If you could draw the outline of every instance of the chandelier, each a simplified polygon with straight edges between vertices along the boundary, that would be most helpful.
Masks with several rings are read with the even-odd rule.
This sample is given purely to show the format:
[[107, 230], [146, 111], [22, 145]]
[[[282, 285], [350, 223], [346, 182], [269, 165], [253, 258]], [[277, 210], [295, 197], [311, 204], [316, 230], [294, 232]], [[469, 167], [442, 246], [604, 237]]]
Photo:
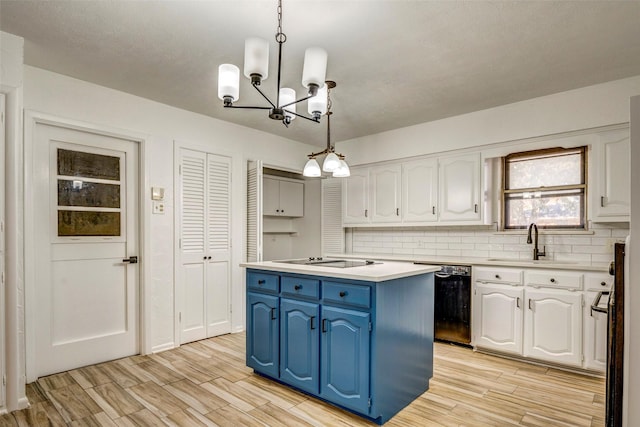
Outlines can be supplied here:
[[[259, 87], [262, 81], [268, 78], [269, 58], [269, 41], [255, 37], [245, 39], [244, 74], [250, 80], [252, 85], [270, 105], [266, 106], [238, 106], [233, 104], [239, 99], [239, 68], [232, 64], [223, 64], [218, 67], [218, 96], [223, 102], [225, 108], [260, 109], [269, 111], [269, 118], [282, 121], [287, 128], [293, 119], [300, 117], [318, 123], [321, 116], [326, 113], [326, 97], [318, 93], [324, 84], [327, 64], [327, 53], [324, 49], [317, 47], [311, 47], [306, 49], [305, 53], [302, 78], [302, 84], [307, 90], [307, 96], [297, 100], [295, 90], [290, 88], [281, 88], [281, 76], [282, 46], [286, 41], [287, 37], [282, 31], [282, 1], [278, 0], [277, 16], [278, 25], [275, 37], [278, 47], [277, 90], [275, 103]], [[311, 117], [296, 113], [296, 104], [308, 99], [308, 112]]]
[[335, 147], [331, 144], [330, 125], [331, 107], [330, 90], [336, 87], [335, 81], [327, 81], [317, 96], [322, 96], [322, 92], [326, 92], [327, 140], [327, 145], [325, 149], [319, 152], [308, 155], [308, 159], [303, 171], [303, 175], [309, 177], [317, 177], [321, 176], [321, 169], [315, 157], [326, 154], [326, 156], [323, 162], [322, 171], [332, 173], [333, 177], [350, 177], [350, 168], [345, 161], [343, 155], [339, 153], [335, 154]]

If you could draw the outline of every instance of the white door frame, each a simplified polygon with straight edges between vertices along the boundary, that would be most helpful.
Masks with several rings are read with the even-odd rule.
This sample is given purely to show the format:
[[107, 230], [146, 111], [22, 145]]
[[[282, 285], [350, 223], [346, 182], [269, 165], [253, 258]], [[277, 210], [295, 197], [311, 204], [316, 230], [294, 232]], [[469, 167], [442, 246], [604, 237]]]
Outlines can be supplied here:
[[138, 187], [139, 197], [138, 203], [139, 245], [140, 262], [138, 322], [139, 349], [141, 354], [148, 354], [152, 349], [151, 337], [150, 306], [151, 298], [146, 283], [146, 278], [151, 277], [150, 264], [146, 258], [150, 247], [150, 225], [151, 203], [148, 165], [150, 136], [118, 128], [62, 118], [52, 115], [25, 109], [24, 126], [24, 245], [25, 310], [26, 382], [31, 382], [37, 379], [35, 355], [36, 343], [34, 304], [36, 300], [36, 287], [34, 277], [36, 260], [34, 256], [36, 241], [32, 225], [34, 220], [34, 202], [33, 179], [35, 167], [33, 163], [33, 157], [35, 128], [39, 124], [43, 124], [130, 140], [139, 144], [139, 163], [138, 167], [139, 179]]

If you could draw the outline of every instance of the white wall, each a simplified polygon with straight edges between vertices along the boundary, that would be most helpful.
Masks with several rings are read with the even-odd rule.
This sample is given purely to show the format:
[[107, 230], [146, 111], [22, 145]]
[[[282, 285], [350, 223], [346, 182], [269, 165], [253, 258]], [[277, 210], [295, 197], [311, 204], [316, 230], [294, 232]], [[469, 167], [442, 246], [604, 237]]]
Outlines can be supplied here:
[[[149, 223], [149, 255], [146, 260], [150, 277], [146, 283], [149, 308], [146, 349], [151, 351], [172, 346], [174, 342], [173, 271], [174, 260], [173, 253], [173, 141], [205, 145], [214, 153], [233, 155], [232, 210], [233, 265], [232, 278], [233, 330], [241, 330], [244, 325], [244, 284], [243, 271], [236, 265], [243, 260], [245, 247], [246, 189], [246, 162], [248, 158], [261, 159], [272, 165], [294, 170], [301, 170], [307, 154], [313, 147], [254, 130], [186, 111], [117, 91], [36, 68], [25, 66], [24, 108], [94, 125], [122, 129], [124, 133], [131, 132], [138, 135], [147, 135], [146, 166], [148, 187], [155, 186], [165, 187], [166, 215], [149, 215], [143, 220]], [[145, 200], [150, 200], [150, 188], [145, 188]]]
[[640, 76], [624, 79], [551, 95], [435, 121], [420, 124], [338, 143], [341, 152], [345, 154], [350, 165], [355, 165], [472, 147], [501, 142], [517, 140], [627, 122], [629, 121], [629, 98], [634, 95], [640, 95]]
[[626, 255], [630, 258], [629, 267], [629, 288], [625, 290], [625, 355], [625, 376], [626, 380], [625, 399], [625, 414], [627, 418], [625, 426], [631, 427], [640, 425], [640, 378], [640, 367], [637, 362], [640, 358], [640, 279], [640, 229], [640, 192], [637, 187], [640, 182], [640, 168], [636, 167], [640, 162], [640, 96], [631, 98], [631, 164], [636, 166], [631, 168], [631, 182], [637, 184], [635, 189], [632, 184], [631, 203], [631, 242]]

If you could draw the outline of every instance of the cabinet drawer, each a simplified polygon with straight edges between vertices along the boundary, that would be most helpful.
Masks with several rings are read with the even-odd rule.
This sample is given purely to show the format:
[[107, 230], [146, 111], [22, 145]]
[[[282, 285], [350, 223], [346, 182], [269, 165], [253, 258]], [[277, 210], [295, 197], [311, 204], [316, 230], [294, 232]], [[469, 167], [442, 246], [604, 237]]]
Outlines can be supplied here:
[[259, 272], [247, 272], [246, 281], [246, 285], [248, 289], [260, 290], [266, 292], [279, 293], [279, 276], [275, 274], [270, 274]]
[[337, 282], [331, 282], [323, 281], [322, 288], [323, 300], [326, 302], [333, 302], [369, 308], [371, 304], [371, 289], [367, 286], [356, 285]]
[[474, 281], [493, 283], [498, 283], [523, 284], [523, 270], [517, 269], [489, 268], [483, 267], [473, 268]]
[[613, 276], [605, 274], [586, 274], [584, 278], [585, 282], [585, 290], [598, 291], [603, 291], [610, 290], [612, 286], [614, 280]]
[[537, 287], [554, 288], [577, 289], [582, 289], [583, 274], [579, 273], [573, 273], [561, 271], [527, 271], [525, 274], [525, 284], [528, 286]]
[[281, 292], [288, 295], [305, 297], [317, 299], [319, 298], [319, 294], [320, 284], [318, 280], [288, 276], [282, 276], [281, 281]]

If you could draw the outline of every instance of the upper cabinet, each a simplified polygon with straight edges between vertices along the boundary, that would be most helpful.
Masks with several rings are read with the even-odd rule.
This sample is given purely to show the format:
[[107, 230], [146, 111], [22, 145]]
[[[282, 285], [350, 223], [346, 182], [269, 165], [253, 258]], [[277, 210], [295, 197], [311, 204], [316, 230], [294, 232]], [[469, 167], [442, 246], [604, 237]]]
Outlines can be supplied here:
[[439, 159], [439, 202], [440, 206], [439, 221], [481, 221], [481, 178], [480, 157], [479, 153], [468, 154], [448, 157]]
[[268, 216], [301, 217], [304, 215], [304, 183], [289, 179], [263, 176], [263, 214]]
[[352, 168], [351, 176], [343, 182], [343, 226], [362, 226], [382, 224], [391, 225], [405, 224], [409, 225], [432, 224], [482, 224], [481, 193], [481, 159], [479, 153], [468, 154], [438, 158], [427, 158], [399, 163], [392, 163], [370, 167]]
[[592, 151], [593, 178], [592, 183], [592, 222], [612, 222], [629, 221], [630, 209], [630, 144], [629, 129], [622, 129], [600, 133], [600, 142], [593, 144]]

